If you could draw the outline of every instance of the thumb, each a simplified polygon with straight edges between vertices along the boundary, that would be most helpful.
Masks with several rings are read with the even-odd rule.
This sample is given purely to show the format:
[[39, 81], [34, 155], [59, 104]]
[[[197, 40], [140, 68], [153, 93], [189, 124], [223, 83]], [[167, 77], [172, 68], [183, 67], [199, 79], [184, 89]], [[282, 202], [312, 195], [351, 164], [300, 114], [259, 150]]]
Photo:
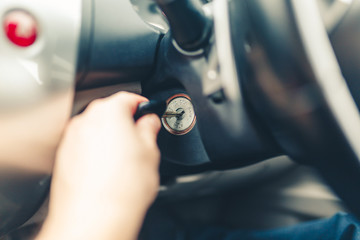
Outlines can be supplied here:
[[159, 117], [155, 114], [147, 114], [139, 119], [136, 123], [136, 127], [139, 134], [146, 143], [148, 146], [152, 146], [156, 144], [157, 136], [159, 131], [161, 127], [161, 125]]

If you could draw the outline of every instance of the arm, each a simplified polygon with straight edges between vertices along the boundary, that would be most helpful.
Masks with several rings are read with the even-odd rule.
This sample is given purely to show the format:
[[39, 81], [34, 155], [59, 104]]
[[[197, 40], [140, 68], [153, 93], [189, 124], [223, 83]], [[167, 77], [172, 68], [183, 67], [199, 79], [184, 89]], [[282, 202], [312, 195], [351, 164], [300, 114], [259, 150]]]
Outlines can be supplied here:
[[160, 128], [159, 118], [153, 114], [142, 117], [135, 124], [133, 116], [138, 104], [147, 100], [139, 95], [125, 93], [119, 93], [107, 99], [94, 101], [82, 115], [76, 117], [70, 122], [58, 151], [51, 189], [49, 214], [37, 240], [77, 239], [98, 240], [124, 239], [128, 240], [136, 239], [144, 217], [148, 208], [156, 196], [159, 183], [158, 168], [160, 155], [156, 143], [157, 134]]

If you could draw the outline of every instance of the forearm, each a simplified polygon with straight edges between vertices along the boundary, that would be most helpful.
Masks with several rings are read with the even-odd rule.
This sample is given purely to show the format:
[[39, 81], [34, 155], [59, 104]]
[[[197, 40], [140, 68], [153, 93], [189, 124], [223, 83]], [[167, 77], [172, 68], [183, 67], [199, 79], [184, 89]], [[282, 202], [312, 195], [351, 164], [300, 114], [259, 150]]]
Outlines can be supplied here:
[[146, 115], [135, 122], [133, 116], [140, 102], [147, 101], [143, 97], [128, 93], [119, 93], [109, 98], [100, 100], [93, 103], [80, 115], [72, 119], [68, 125], [56, 156], [51, 189], [49, 216], [36, 240], [97, 240], [101, 239], [108, 240], [116, 239], [125, 240], [132, 240], [136, 239], [148, 208], [155, 198], [159, 185], [159, 175], [158, 170], [160, 158], [160, 153], [156, 143], [157, 135], [161, 126], [160, 119], [155, 115]]
[[146, 209], [133, 208], [133, 206], [125, 206], [120, 208], [117, 206], [98, 206], [87, 206], [84, 203], [82, 206], [74, 208], [70, 208], [61, 212], [55, 213], [50, 213], [41, 231], [36, 240], [61, 240], [65, 239], [70, 240], [81, 240], [79, 239], [94, 240], [103, 239], [110, 240], [114, 239], [119, 240], [132, 240], [136, 239], [138, 234], [146, 212]]

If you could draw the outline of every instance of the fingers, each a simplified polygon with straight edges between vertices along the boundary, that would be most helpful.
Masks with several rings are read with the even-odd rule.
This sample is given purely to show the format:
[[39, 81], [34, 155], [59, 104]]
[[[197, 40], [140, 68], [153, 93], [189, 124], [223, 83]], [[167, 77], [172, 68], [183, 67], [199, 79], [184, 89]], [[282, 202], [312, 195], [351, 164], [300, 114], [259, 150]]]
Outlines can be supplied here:
[[142, 117], [136, 122], [136, 126], [138, 133], [143, 140], [147, 145], [151, 147], [156, 146], [156, 142], [158, 133], [161, 127], [161, 125], [159, 117], [155, 114], [149, 114]]
[[133, 93], [125, 92], [120, 92], [115, 94], [108, 98], [109, 99], [107, 100], [113, 104], [119, 105], [118, 106], [122, 113], [133, 116], [134, 115], [136, 111], [138, 106], [141, 102], [148, 101], [148, 99], [142, 96]]
[[127, 127], [134, 126], [133, 116], [136, 111], [138, 106], [141, 102], [148, 101], [146, 98], [136, 94], [125, 92], [119, 92], [107, 98], [94, 100], [86, 109], [83, 116], [91, 117], [93, 123], [96, 123], [105, 119], [117, 122], [122, 123], [122, 126]]
[[157, 135], [160, 129], [161, 125], [159, 118], [154, 114], [150, 114], [142, 117], [135, 123], [133, 118], [138, 106], [141, 102], [148, 101], [146, 98], [136, 94], [125, 92], [119, 92], [105, 99], [96, 100], [91, 103], [85, 113], [94, 125], [102, 124], [103, 121], [106, 121], [108, 125], [116, 122], [116, 128], [124, 133], [131, 134], [135, 129], [148, 146], [154, 147], [156, 144]]

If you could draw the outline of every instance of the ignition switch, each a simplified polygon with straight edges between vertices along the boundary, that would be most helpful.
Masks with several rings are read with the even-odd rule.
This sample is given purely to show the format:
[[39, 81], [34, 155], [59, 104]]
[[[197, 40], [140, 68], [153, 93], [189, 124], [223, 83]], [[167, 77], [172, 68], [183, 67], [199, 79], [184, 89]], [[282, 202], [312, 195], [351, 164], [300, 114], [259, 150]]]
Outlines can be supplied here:
[[177, 94], [167, 99], [167, 107], [166, 111], [161, 120], [164, 127], [168, 132], [174, 135], [184, 135], [188, 133], [192, 130], [196, 123], [196, 117], [193, 105], [191, 101], [190, 97], [185, 94]]

